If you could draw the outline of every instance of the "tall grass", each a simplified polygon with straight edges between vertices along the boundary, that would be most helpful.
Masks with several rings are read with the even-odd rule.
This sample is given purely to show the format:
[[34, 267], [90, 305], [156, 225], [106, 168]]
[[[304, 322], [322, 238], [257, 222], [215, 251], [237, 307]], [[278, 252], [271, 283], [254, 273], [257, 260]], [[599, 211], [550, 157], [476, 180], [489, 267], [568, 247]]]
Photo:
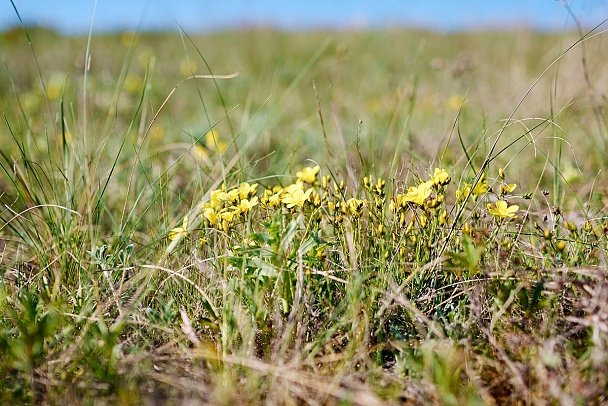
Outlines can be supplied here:
[[[271, 31], [232, 32], [203, 36], [125, 33], [121, 36], [63, 38], [38, 29], [3, 33], [1, 49], [6, 68], [0, 75], [2, 130], [1, 218], [0, 361], [2, 403], [141, 403], [400, 404], [602, 403], [606, 401], [606, 229], [604, 211], [605, 121], [602, 115], [604, 37], [599, 28], [586, 34], [543, 35], [526, 32], [440, 35], [422, 32], [377, 32], [289, 34]], [[581, 75], [582, 43], [586, 67]]]

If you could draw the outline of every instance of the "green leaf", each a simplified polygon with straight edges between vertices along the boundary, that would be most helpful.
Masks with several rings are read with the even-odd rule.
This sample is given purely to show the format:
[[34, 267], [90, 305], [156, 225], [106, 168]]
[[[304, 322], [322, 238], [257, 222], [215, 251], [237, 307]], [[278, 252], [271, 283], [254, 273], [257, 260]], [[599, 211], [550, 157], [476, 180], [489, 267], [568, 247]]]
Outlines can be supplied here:
[[318, 245], [318, 240], [314, 238], [314, 234], [303, 242], [298, 250], [301, 255], [303, 256], [307, 254], [310, 250]]
[[448, 266], [455, 269], [452, 270], [460, 277], [464, 268], [474, 274], [479, 271], [478, 266], [482, 256], [485, 251], [485, 246], [482, 244], [476, 246], [471, 238], [467, 235], [463, 235], [462, 243], [463, 253], [449, 252], [445, 254], [450, 258], [446, 261]]
[[271, 245], [275, 242], [274, 238], [269, 234], [261, 232], [256, 232], [258, 233], [254, 233], [250, 234], [250, 239], [251, 239], [257, 242], [265, 243]]
[[268, 262], [266, 262], [260, 258], [253, 258], [251, 261], [254, 265], [256, 269], [253, 273], [257, 276], [261, 276], [275, 278], [280, 274], [278, 274], [274, 265]]
[[299, 229], [298, 224], [301, 222], [302, 216], [301, 214], [296, 220], [292, 220], [289, 224], [281, 240], [280, 248], [280, 252], [284, 252], [288, 251], [289, 246], [295, 237]]

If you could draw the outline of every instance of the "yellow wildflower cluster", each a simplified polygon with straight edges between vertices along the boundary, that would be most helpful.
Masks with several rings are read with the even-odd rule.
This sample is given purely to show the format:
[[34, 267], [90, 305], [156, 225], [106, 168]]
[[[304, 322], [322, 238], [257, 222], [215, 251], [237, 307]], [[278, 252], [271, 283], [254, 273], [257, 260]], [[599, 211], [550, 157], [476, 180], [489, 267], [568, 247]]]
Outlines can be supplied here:
[[384, 197], [385, 195], [385, 189], [386, 181], [380, 178], [377, 179], [377, 182], [374, 183], [372, 177], [364, 177], [364, 187], [372, 193], [380, 197]]
[[297, 182], [284, 187], [277, 186], [265, 190], [263, 195], [260, 199], [262, 205], [268, 208], [275, 209], [282, 207], [289, 209], [303, 208], [306, 202], [317, 203], [320, 205], [320, 197], [315, 193], [313, 188], [306, 187], [306, 184], [313, 185], [318, 184], [316, 179], [320, 169], [318, 165], [314, 167], [306, 167], [296, 173]]
[[[265, 189], [258, 197], [258, 184], [242, 183], [236, 187], [228, 188], [224, 185], [220, 188], [210, 192], [208, 201], [200, 205], [203, 223], [210, 227], [227, 231], [239, 221], [245, 219], [252, 209], [259, 205], [269, 210], [277, 210], [284, 209], [288, 211], [303, 210], [308, 206], [313, 209], [325, 208], [319, 213], [318, 219], [323, 218], [323, 212], [331, 216], [333, 224], [340, 223], [345, 216], [354, 219], [361, 218], [364, 208], [370, 204], [379, 210], [383, 210], [386, 194], [386, 181], [381, 178], [364, 177], [364, 186], [373, 196], [370, 203], [365, 199], [353, 197], [347, 199], [343, 197], [346, 189], [343, 181], [333, 182], [333, 191], [329, 189], [330, 176], [324, 176], [318, 181], [320, 166], [304, 168], [296, 173], [297, 182], [283, 187], [277, 186]], [[448, 172], [442, 169], [435, 169], [433, 176], [428, 180], [408, 189], [406, 193], [399, 194], [391, 202], [390, 206], [393, 212], [400, 211], [404, 212], [409, 202], [422, 207], [426, 203], [427, 207], [433, 208], [443, 201], [443, 187], [451, 181]], [[188, 219], [186, 216], [181, 226], [170, 230], [169, 238], [173, 240], [187, 235]], [[433, 200], [428, 198], [435, 193]], [[444, 213], [442, 222], [446, 222]]]
[[[362, 235], [388, 238], [396, 244], [394, 251], [403, 256], [412, 253], [404, 247], [428, 244], [418, 248], [431, 249], [436, 238], [430, 235], [436, 233], [444, 239], [446, 231], [456, 219], [450, 219], [451, 210], [446, 205], [447, 185], [452, 181], [446, 169], [435, 168], [431, 176], [420, 180], [417, 185], [402, 188], [400, 193], [389, 195], [392, 190], [385, 179], [368, 176], [363, 177], [361, 196], [353, 195], [343, 180], [335, 179], [330, 183], [332, 176], [321, 176], [319, 166], [309, 166], [295, 172], [294, 180], [292, 184], [260, 187], [257, 183], [241, 183], [233, 188], [225, 186], [209, 192], [209, 199], [200, 205], [202, 223], [200, 227], [192, 227], [191, 219], [184, 217], [181, 225], [170, 230], [168, 237], [173, 240], [188, 236], [188, 228], [201, 230], [201, 238], [208, 242], [211, 229], [220, 230], [227, 234], [234, 232], [239, 224], [247, 224], [247, 233], [258, 227], [255, 219], [263, 218], [265, 222], [276, 215], [289, 216], [303, 214], [313, 231], [324, 229], [323, 234], [327, 236], [342, 234], [344, 222], [349, 222], [359, 229]], [[463, 200], [458, 198], [470, 193], [476, 197], [488, 194], [494, 195], [493, 203], [487, 203], [487, 214], [498, 219], [515, 219], [519, 206], [507, 204], [505, 195], [513, 191], [517, 185], [504, 183], [504, 171], [498, 175], [502, 184], [498, 195], [489, 188], [485, 175], [481, 176], [476, 185], [466, 184], [456, 193], [457, 204]], [[473, 235], [487, 225], [487, 218], [476, 209], [471, 212], [470, 219], [459, 226], [463, 234]]]
[[351, 198], [346, 201], [341, 202], [340, 206], [340, 210], [342, 214], [354, 217], [360, 217], [362, 213], [362, 210], [365, 205], [365, 200], [355, 198]]
[[259, 204], [259, 199], [257, 195], [258, 184], [241, 183], [238, 187], [227, 190], [225, 185], [211, 192], [209, 201], [201, 205], [202, 214], [204, 219], [212, 226], [220, 226], [225, 230], [235, 223], [241, 216], [246, 216], [250, 211], [254, 207]]
[[209, 200], [201, 205], [202, 216], [205, 222], [212, 227], [220, 228], [226, 231], [238, 221], [243, 219], [256, 206], [260, 204], [265, 208], [278, 209], [282, 207], [293, 210], [297, 208], [303, 208], [306, 202], [314, 203], [316, 200], [320, 206], [320, 197], [314, 193], [313, 188], [306, 188], [304, 183], [315, 184], [319, 166], [305, 168], [297, 174], [298, 182], [284, 187], [277, 186], [265, 190], [262, 195], [258, 197], [258, 184], [241, 183], [238, 187], [227, 189], [226, 185], [210, 192]]
[[[481, 196], [485, 194], [489, 191], [489, 186], [488, 186], [485, 173], [482, 173], [481, 177], [473, 189], [471, 193], [475, 196]], [[471, 191], [472, 184], [465, 183], [462, 189], [456, 190], [456, 198], [459, 200], [468, 196]]]
[[301, 181], [283, 188], [279, 187], [268, 189], [264, 192], [264, 195], [261, 199], [262, 204], [266, 207], [276, 209], [284, 206], [289, 209], [292, 209], [296, 207], [303, 208], [305, 203], [308, 201], [313, 192], [313, 188], [304, 189], [304, 185]]
[[[417, 186], [410, 186], [405, 194], [397, 194], [395, 201], [391, 202], [390, 209], [394, 212], [400, 209], [404, 209], [411, 203], [421, 206], [425, 204], [426, 201], [430, 208], [436, 207], [443, 199], [443, 187], [450, 182], [449, 174], [443, 169], [436, 168], [432, 177], [427, 181], [422, 182]], [[427, 200], [434, 191], [436, 193], [436, 197], [428, 202]]]

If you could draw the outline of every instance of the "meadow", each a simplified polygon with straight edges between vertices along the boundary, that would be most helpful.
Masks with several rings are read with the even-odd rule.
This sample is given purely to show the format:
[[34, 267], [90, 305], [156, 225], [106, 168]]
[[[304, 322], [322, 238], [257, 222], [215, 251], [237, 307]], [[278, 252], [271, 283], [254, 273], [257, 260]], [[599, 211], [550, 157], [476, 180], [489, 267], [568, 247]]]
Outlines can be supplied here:
[[289, 33], [263, 29], [199, 35], [187, 33], [133, 33], [67, 38], [48, 30], [16, 28], [0, 35], [0, 167], [0, 404], [444, 404], [608, 404], [607, 184], [604, 172], [608, 161], [606, 38], [601, 26], [593, 30], [548, 34], [522, 30], [440, 34], [406, 30]]

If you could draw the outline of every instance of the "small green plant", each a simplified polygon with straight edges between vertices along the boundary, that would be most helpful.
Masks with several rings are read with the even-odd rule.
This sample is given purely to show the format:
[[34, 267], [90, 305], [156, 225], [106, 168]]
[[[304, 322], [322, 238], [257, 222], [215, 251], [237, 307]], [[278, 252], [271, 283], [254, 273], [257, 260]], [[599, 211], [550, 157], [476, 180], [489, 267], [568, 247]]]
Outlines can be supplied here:
[[45, 306], [39, 292], [32, 288], [20, 291], [16, 297], [7, 296], [3, 291], [0, 308], [4, 312], [3, 325], [0, 329], [0, 348], [2, 355], [2, 361], [1, 368], [6, 377], [2, 384], [3, 390], [14, 391], [14, 395], [22, 401], [29, 400], [39, 392], [37, 381], [37, 368], [42, 365], [56, 342], [56, 335], [60, 319], [54, 310]]

